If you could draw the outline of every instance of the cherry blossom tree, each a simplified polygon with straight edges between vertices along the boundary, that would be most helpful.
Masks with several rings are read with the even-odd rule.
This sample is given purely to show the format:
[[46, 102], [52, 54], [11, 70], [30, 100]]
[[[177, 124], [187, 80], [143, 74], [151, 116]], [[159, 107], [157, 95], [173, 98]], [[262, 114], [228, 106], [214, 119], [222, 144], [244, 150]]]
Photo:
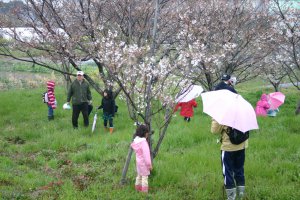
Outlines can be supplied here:
[[277, 34], [277, 43], [280, 49], [280, 53], [278, 59], [282, 64], [283, 67], [286, 72], [289, 79], [298, 90], [300, 90], [300, 79], [299, 75], [300, 69], [300, 10], [292, 7], [291, 1], [285, 1], [273, 0], [274, 6], [273, 12], [276, 19], [273, 25], [273, 29]]
[[224, 1], [217, 0], [209, 1], [194, 0], [186, 3], [186, 12], [182, 14], [180, 19], [183, 27], [178, 36], [182, 42], [178, 49], [180, 52], [179, 59], [182, 66], [188, 65], [190, 70], [184, 74], [195, 81], [200, 83], [210, 91], [223, 73], [235, 74], [238, 78], [239, 82], [249, 80], [257, 76], [259, 71], [264, 62], [264, 58], [271, 52], [268, 46], [268, 42], [269, 38], [267, 29], [270, 28], [267, 26], [268, 18], [267, 13], [257, 11], [251, 4], [243, 1], [235, 6]]

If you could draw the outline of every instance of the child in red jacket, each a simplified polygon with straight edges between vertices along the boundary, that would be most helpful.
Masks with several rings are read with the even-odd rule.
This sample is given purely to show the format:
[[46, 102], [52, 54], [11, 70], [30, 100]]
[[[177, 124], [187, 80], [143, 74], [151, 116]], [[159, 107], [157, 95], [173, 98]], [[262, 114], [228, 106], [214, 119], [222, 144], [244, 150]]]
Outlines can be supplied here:
[[185, 121], [190, 122], [191, 118], [194, 114], [193, 107], [197, 107], [197, 102], [193, 99], [187, 102], [179, 102], [176, 106], [174, 110], [175, 113], [179, 108], [180, 106], [181, 108], [180, 115], [183, 116]]

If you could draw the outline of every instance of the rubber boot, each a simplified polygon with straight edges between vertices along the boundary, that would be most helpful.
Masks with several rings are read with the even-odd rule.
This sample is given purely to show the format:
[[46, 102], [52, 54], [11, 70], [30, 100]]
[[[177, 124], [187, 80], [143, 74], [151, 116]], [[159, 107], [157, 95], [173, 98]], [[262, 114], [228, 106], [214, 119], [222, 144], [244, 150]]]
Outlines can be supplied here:
[[49, 121], [54, 120], [54, 116], [48, 116], [48, 119]]
[[111, 135], [113, 133], [113, 129], [115, 128], [111, 127], [109, 129]]
[[239, 200], [243, 199], [244, 195], [245, 197], [245, 186], [238, 186], [237, 189], [238, 199], [241, 199]]
[[235, 200], [236, 196], [236, 188], [231, 188], [233, 189], [226, 189], [227, 199], [228, 200]]

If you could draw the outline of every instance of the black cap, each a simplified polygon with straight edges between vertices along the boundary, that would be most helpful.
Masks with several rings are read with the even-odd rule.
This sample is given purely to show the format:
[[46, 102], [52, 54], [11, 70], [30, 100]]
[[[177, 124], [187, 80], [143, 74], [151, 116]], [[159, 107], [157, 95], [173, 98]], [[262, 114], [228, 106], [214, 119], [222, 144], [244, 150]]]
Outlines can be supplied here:
[[221, 78], [221, 80], [226, 81], [228, 81], [231, 77], [231, 76], [227, 74], [223, 74]]

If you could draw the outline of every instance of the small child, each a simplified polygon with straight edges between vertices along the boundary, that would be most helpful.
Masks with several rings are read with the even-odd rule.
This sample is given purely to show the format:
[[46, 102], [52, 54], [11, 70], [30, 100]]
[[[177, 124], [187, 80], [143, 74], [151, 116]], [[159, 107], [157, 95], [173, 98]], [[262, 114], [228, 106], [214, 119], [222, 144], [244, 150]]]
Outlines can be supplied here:
[[177, 111], [180, 106], [181, 108], [180, 115], [184, 117], [184, 119], [186, 122], [190, 122], [191, 118], [194, 114], [193, 107], [197, 107], [197, 102], [193, 99], [187, 102], [179, 102], [176, 106], [174, 110], [175, 113]]
[[267, 116], [267, 112], [270, 107], [270, 105], [268, 101], [267, 95], [266, 94], [262, 94], [260, 100], [257, 102], [255, 111], [257, 116]]
[[113, 119], [115, 112], [115, 101], [113, 97], [112, 92], [111, 90], [105, 89], [104, 92], [101, 104], [98, 108], [98, 109], [102, 109], [103, 107], [103, 112], [104, 128], [107, 129], [107, 122], [109, 121], [110, 130], [110, 134], [114, 133], [113, 132], [114, 127], [113, 124]]
[[54, 93], [55, 83], [54, 81], [47, 81], [47, 90], [48, 88], [47, 92], [48, 100], [47, 104], [48, 108], [48, 118], [49, 122], [50, 120], [54, 120], [54, 108], [55, 110], [57, 105], [55, 95]]
[[131, 145], [132, 149], [135, 151], [136, 155], [136, 165], [137, 175], [135, 185], [135, 190], [147, 193], [148, 191], [148, 177], [150, 174], [150, 170], [152, 170], [152, 166], [150, 152], [149, 146], [147, 140], [149, 134], [149, 130], [147, 126], [145, 125], [139, 125], [137, 129], [136, 128], [135, 138]]

